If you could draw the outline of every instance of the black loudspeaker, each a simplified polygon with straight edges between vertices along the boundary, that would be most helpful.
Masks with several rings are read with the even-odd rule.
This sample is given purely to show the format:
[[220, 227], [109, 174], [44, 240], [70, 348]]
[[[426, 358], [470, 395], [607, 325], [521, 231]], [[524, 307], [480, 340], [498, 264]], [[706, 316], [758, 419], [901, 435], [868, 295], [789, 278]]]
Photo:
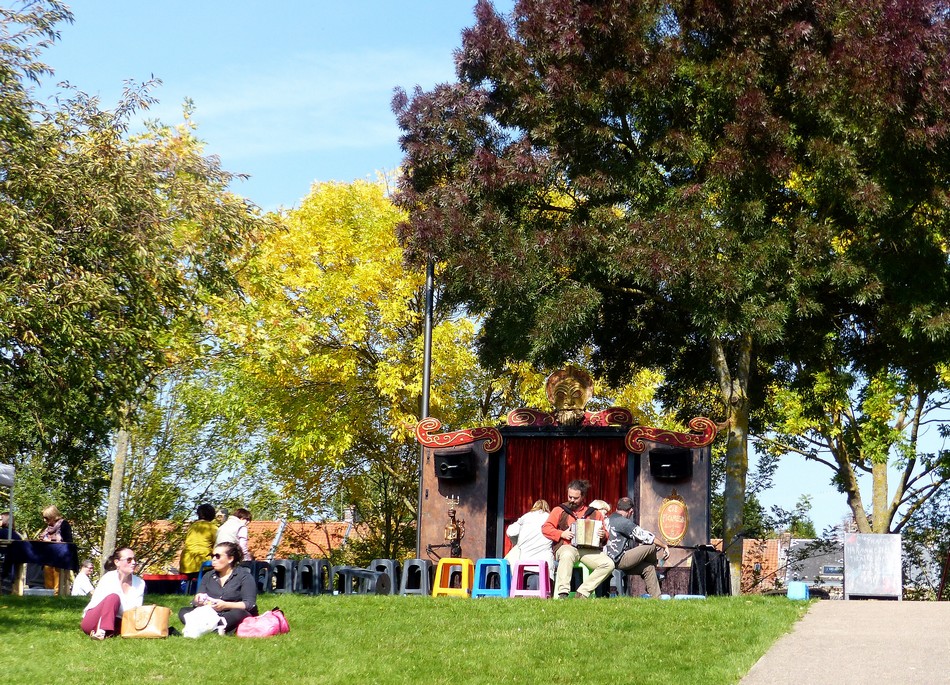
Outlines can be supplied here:
[[474, 455], [471, 450], [435, 453], [434, 458], [435, 473], [438, 479], [450, 481], [467, 481], [473, 479], [475, 475]]
[[684, 448], [657, 448], [650, 451], [649, 455], [650, 465], [650, 472], [654, 479], [662, 481], [682, 481], [691, 478], [693, 470], [692, 450]]

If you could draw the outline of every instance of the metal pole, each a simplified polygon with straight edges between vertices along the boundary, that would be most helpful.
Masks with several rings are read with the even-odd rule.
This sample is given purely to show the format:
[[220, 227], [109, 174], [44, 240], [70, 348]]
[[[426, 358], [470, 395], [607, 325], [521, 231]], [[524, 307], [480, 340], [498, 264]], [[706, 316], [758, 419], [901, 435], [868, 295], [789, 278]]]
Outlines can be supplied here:
[[[420, 420], [428, 417], [431, 364], [432, 333], [433, 323], [434, 260], [430, 257], [427, 264], [426, 273], [424, 317], [424, 349], [422, 395], [420, 413]], [[422, 545], [421, 539], [423, 493], [423, 470], [425, 447], [420, 445], [418, 476], [417, 523], [416, 550], [416, 558], [421, 558]]]

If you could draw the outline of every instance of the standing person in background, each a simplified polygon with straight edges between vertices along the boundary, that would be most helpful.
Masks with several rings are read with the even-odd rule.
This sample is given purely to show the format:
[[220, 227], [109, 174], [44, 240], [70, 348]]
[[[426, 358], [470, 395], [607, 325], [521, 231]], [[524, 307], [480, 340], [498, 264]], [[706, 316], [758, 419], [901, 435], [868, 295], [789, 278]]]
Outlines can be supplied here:
[[62, 542], [69, 543], [73, 542], [73, 537], [70, 524], [63, 517], [58, 509], [55, 505], [51, 505], [42, 511], [43, 518], [46, 523], [46, 527], [38, 532], [38, 539], [47, 542]]
[[550, 506], [546, 500], [540, 499], [533, 504], [530, 510], [507, 527], [506, 534], [513, 540], [518, 539], [514, 545], [505, 556], [506, 561], [513, 562], [520, 560], [547, 560], [549, 572], [553, 579], [554, 569], [554, 559], [551, 540], [545, 537], [542, 531], [542, 527], [550, 512]]
[[91, 574], [93, 570], [93, 563], [91, 559], [85, 559], [82, 563], [79, 571], [74, 580], [70, 594], [73, 596], [85, 596], [89, 595], [94, 591], [94, 587], [91, 581]]
[[215, 508], [209, 504], [205, 503], [198, 506], [196, 512], [198, 519], [190, 525], [186, 534], [179, 564], [179, 572], [186, 575], [190, 581], [197, 579], [203, 562], [210, 560], [218, 529], [218, 524], [215, 520], [216, 514]]
[[248, 545], [249, 538], [248, 533], [248, 525], [252, 519], [250, 511], [243, 508], [237, 508], [218, 529], [215, 545], [219, 545], [225, 542], [231, 542], [237, 544], [242, 552], [243, 560], [248, 561], [253, 560], [253, 555], [249, 552]]
[[106, 571], [95, 588], [88, 604], [84, 610], [80, 628], [93, 639], [100, 640], [120, 634], [121, 628], [121, 618], [125, 611], [142, 606], [145, 589], [145, 583], [143, 579], [133, 574], [137, 563], [133, 552], [128, 546], [117, 550], [106, 562], [104, 567]]
[[[42, 512], [43, 518], [46, 523], [46, 527], [38, 532], [38, 539], [45, 542], [70, 543], [74, 542], [70, 524], [61, 514], [55, 504], [45, 508]], [[44, 586], [49, 589], [59, 588], [60, 569], [48, 566], [44, 570]]]

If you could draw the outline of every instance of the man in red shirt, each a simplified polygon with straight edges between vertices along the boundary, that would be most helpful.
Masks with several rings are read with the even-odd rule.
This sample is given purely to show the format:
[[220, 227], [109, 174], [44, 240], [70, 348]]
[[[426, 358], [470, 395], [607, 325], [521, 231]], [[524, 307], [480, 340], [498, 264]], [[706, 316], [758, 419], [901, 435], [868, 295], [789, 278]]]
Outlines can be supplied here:
[[[610, 576], [615, 566], [613, 561], [602, 551], [600, 545], [607, 539], [607, 532], [603, 525], [603, 513], [586, 505], [585, 500], [590, 482], [583, 480], [574, 480], [567, 486], [567, 502], [554, 508], [542, 527], [543, 535], [554, 542], [554, 550], [557, 563], [554, 594], [555, 598], [566, 598], [569, 594], [574, 565], [578, 561], [591, 571], [588, 577], [577, 590], [577, 597], [588, 598], [598, 585]], [[595, 519], [601, 522], [598, 545], [574, 545], [575, 532], [572, 526], [579, 520]]]

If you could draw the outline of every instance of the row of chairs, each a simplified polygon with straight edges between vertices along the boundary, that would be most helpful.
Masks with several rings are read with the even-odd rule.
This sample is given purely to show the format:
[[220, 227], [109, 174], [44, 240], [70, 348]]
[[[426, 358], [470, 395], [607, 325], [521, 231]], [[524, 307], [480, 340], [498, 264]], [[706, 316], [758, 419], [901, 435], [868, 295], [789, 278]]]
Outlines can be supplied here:
[[430, 580], [431, 572], [413, 562], [423, 562], [431, 567], [429, 560], [407, 560], [409, 571], [402, 573], [398, 562], [390, 559], [374, 559], [366, 568], [343, 565], [331, 565], [328, 560], [307, 558], [299, 560], [277, 559], [270, 561], [248, 561], [241, 564], [250, 569], [256, 579], [259, 593], [291, 593], [317, 595], [322, 594], [392, 594], [398, 589], [401, 594], [418, 594], [417, 589]]
[[[431, 596], [490, 597], [530, 597], [547, 598], [552, 595], [551, 570], [546, 560], [520, 560], [511, 564], [503, 558], [482, 558], [474, 562], [466, 558], [443, 558], [438, 563], [432, 583]], [[626, 594], [626, 575], [621, 571], [615, 569], [609, 582], [615, 589], [616, 595]], [[573, 585], [577, 585], [584, 581], [590, 572], [585, 565], [575, 563]], [[609, 593], [610, 587], [604, 584], [604, 589]]]
[[[277, 559], [270, 561], [248, 561], [241, 564], [250, 569], [256, 579], [259, 593], [291, 593], [315, 595], [385, 594], [480, 597], [551, 597], [550, 569], [546, 560], [521, 560], [511, 564], [505, 559], [485, 558], [475, 561], [465, 558], [442, 558], [436, 567], [429, 559], [407, 559], [402, 563], [389, 559], [375, 559], [366, 567], [331, 565], [328, 560], [307, 558], [299, 560]], [[611, 583], [619, 594], [625, 594], [626, 580], [622, 572], [615, 570]], [[585, 566], [575, 564], [576, 583], [582, 582], [589, 572]], [[210, 568], [210, 562], [206, 562], [208, 568], [202, 565], [201, 574]]]

